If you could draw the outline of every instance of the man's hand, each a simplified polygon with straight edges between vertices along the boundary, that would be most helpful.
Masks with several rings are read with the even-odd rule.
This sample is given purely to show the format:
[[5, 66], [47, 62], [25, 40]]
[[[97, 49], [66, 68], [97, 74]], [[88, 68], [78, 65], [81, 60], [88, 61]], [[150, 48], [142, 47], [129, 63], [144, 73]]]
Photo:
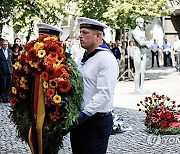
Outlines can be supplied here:
[[81, 111], [79, 115], [78, 122], [78, 124], [81, 124], [82, 123], [90, 117], [90, 116], [86, 114], [82, 111]]
[[77, 126], [81, 124], [86, 120], [90, 117], [90, 116], [86, 114], [82, 111], [81, 111], [78, 118], [77, 122], [73, 124], [70, 128], [70, 130], [75, 129], [73, 128], [79, 127]]

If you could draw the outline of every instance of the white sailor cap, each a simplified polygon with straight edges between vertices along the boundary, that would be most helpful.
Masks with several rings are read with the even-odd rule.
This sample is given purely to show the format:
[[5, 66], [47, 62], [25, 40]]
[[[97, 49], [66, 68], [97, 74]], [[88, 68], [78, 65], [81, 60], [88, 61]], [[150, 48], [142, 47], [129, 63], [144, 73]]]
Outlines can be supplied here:
[[91, 29], [103, 31], [103, 29], [109, 27], [107, 25], [96, 20], [84, 17], [80, 17], [79, 19], [78, 17], [78, 23], [80, 26], [80, 30], [82, 28], [86, 28]]
[[61, 36], [63, 34], [63, 30], [48, 24], [44, 23], [38, 23], [37, 26], [39, 30], [39, 35], [41, 33], [50, 34], [58, 36]]

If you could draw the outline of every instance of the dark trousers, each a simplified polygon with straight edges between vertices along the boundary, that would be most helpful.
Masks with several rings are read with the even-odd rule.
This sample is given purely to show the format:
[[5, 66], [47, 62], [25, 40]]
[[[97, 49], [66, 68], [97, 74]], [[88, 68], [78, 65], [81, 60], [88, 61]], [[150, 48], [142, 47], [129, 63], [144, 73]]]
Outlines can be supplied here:
[[5, 100], [9, 99], [9, 93], [11, 88], [12, 82], [11, 78], [11, 74], [7, 74], [9, 75], [0, 75], [0, 97], [3, 101], [7, 101]]
[[164, 66], [172, 66], [171, 52], [167, 51], [168, 52], [163, 52], [164, 58]]
[[155, 52], [151, 51], [152, 55], [152, 68], [154, 65], [154, 57], [156, 57], [157, 65], [159, 68], [159, 62], [158, 55], [158, 51]]
[[111, 133], [112, 129], [113, 122], [112, 115], [100, 116], [99, 116], [96, 114], [94, 115], [88, 119], [83, 123], [79, 125], [70, 132], [70, 137], [72, 150], [73, 154], [106, 154], [106, 152], [108, 144], [109, 137]]

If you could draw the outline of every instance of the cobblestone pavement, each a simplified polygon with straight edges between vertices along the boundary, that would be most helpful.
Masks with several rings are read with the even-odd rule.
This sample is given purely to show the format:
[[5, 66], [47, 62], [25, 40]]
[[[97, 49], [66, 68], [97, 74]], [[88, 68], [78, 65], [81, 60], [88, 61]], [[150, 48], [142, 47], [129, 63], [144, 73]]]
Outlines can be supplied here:
[[[172, 99], [180, 103], [180, 85], [179, 87], [180, 80], [180, 76], [179, 72], [176, 72], [174, 68], [166, 68], [162, 67], [160, 68], [155, 68], [147, 70], [146, 78], [144, 85], [145, 90], [146, 88], [146, 93], [137, 94], [133, 92], [134, 88], [134, 81], [119, 81], [116, 88], [114, 97], [115, 101], [114, 106], [116, 110], [120, 115], [124, 119], [126, 127], [131, 127], [132, 129], [115, 135], [111, 135], [109, 143], [108, 148], [107, 154], [169, 154], [180, 154], [180, 135], [171, 135], [155, 136], [147, 133], [143, 121], [146, 115], [136, 110], [138, 109], [136, 105], [140, 100], [144, 100], [145, 96], [150, 96], [153, 91], [159, 94], [164, 94], [168, 96]], [[8, 116], [10, 109], [9, 104], [0, 103], [0, 154], [30, 154], [29, 146], [19, 140], [21, 139], [16, 138], [17, 134], [13, 123], [9, 120]], [[64, 139], [64, 148], [59, 151], [59, 154], [71, 154], [71, 151], [69, 139], [69, 133]]]

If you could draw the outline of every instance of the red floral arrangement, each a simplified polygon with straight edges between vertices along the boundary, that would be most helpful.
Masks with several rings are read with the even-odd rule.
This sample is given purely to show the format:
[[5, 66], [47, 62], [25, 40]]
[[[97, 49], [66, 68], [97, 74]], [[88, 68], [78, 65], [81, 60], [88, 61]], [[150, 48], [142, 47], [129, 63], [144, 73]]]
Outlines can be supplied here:
[[169, 97], [162, 95], [163, 96], [157, 95], [155, 92], [154, 94], [153, 92], [152, 97], [146, 97], [144, 101], [145, 102], [139, 101], [141, 102], [136, 105], [142, 107], [138, 110], [141, 111], [142, 111], [146, 113], [146, 116], [144, 124], [148, 128], [149, 132], [165, 134], [175, 134], [180, 133], [180, 111], [179, 109], [180, 105], [176, 105], [176, 102], [171, 100], [170, 99]]
[[82, 83], [82, 77], [80, 73], [77, 69], [75, 62], [71, 58], [69, 54], [64, 52], [62, 45], [62, 41], [59, 41], [56, 36], [46, 35], [40, 35], [38, 39], [29, 43], [25, 45], [24, 50], [19, 56], [17, 61], [14, 65], [13, 82], [14, 83], [11, 92], [11, 98], [10, 103], [12, 107], [12, 111], [10, 116], [12, 120], [15, 124], [18, 131], [18, 136], [24, 141], [28, 142], [28, 132], [31, 125], [31, 103], [30, 101], [32, 96], [31, 93], [31, 86], [33, 82], [32, 78], [39, 76], [43, 86], [43, 90], [45, 95], [45, 117], [43, 127], [43, 140], [44, 152], [53, 153], [57, 153], [60, 145], [62, 144], [63, 136], [67, 134], [71, 126], [77, 119], [79, 115], [80, 108], [80, 104], [82, 97], [83, 86]]

